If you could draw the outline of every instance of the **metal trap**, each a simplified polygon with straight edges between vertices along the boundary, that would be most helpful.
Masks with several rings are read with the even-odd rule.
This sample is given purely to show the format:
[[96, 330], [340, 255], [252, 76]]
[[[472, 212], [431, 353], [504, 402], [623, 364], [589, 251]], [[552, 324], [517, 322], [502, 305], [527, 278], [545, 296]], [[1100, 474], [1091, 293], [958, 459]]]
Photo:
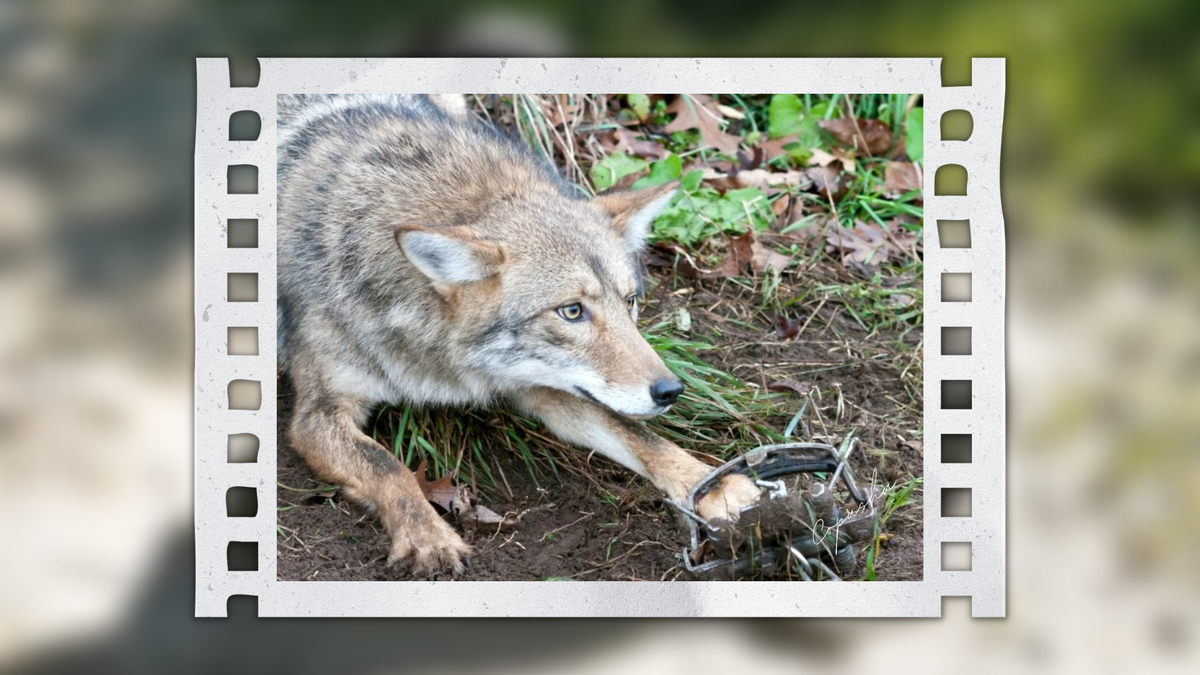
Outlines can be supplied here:
[[[690, 530], [690, 547], [682, 552], [686, 570], [697, 576], [737, 578], [755, 572], [773, 576], [793, 569], [805, 580], [824, 579], [839, 581], [857, 569], [855, 544], [873, 539], [876, 527], [876, 496], [859, 488], [846, 459], [857, 444], [857, 439], [840, 456], [833, 446], [821, 443], [787, 443], [760, 447], [715, 469], [691, 490], [683, 505], [675, 505], [684, 515]], [[709, 523], [696, 513], [696, 502], [720, 484], [722, 477], [735, 473], [747, 475], [765, 490], [759, 502], [742, 510], [737, 523]]]

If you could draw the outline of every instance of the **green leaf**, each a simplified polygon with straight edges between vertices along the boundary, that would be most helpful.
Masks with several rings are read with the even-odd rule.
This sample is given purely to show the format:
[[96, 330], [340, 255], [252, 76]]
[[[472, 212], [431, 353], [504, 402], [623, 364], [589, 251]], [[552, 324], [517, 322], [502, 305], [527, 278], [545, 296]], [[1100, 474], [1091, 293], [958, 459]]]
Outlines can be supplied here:
[[800, 122], [797, 134], [797, 142], [806, 154], [812, 148], [825, 146], [824, 139], [816, 117], [812, 115], [807, 115]]
[[643, 121], [647, 119], [650, 113], [650, 99], [648, 95], [642, 94], [627, 94], [627, 101], [630, 107], [638, 117], [638, 119]]
[[698, 169], [690, 172], [681, 179], [681, 186], [684, 191], [693, 192], [697, 190], [703, 178], [703, 171]]
[[768, 132], [770, 139], [779, 138], [800, 131], [800, 122], [803, 115], [803, 107], [799, 97], [794, 94], [777, 94], [772, 96], [768, 109]]
[[820, 142], [819, 141], [811, 145], [806, 145], [800, 142], [787, 143], [783, 147], [789, 157], [800, 165], [804, 165], [812, 156], [811, 148], [816, 147], [820, 147]]
[[735, 202], [739, 203], [747, 201], [751, 201], [765, 196], [763, 192], [759, 188], [752, 187], [730, 190], [726, 192], [725, 197]]
[[799, 98], [793, 94], [777, 94], [772, 97], [768, 110], [768, 136], [773, 139], [795, 134], [797, 138], [796, 142], [783, 146], [793, 160], [801, 164], [807, 161], [811, 155], [810, 149], [825, 146], [818, 122], [818, 116], [812, 113], [805, 114]]
[[923, 108], [914, 108], [908, 114], [905, 121], [905, 151], [913, 162], [923, 165]]
[[648, 164], [645, 160], [619, 152], [604, 158], [592, 167], [591, 176], [593, 183], [597, 191], [607, 190], [623, 177], [644, 170]]
[[682, 162], [679, 156], [674, 154], [670, 154], [662, 160], [654, 162], [650, 165], [650, 174], [633, 183], [631, 189], [639, 189], [664, 184], [680, 178]]
[[[771, 216], [768, 199], [760, 188], [744, 188], [725, 192], [724, 199], [729, 201], [736, 209], [728, 215], [727, 219], [732, 227], [741, 230], [741, 223], [746, 222], [753, 228], [760, 230], [768, 226]], [[747, 214], [750, 214], [747, 222]]]

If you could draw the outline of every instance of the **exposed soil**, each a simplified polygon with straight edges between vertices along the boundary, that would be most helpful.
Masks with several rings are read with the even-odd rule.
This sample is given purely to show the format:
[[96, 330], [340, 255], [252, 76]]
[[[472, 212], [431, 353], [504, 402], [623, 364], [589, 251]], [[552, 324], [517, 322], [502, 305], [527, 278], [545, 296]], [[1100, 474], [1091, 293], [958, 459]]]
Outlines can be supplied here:
[[[921, 330], [881, 332], [870, 337], [835, 303], [795, 309], [807, 325], [798, 339], [780, 342], [774, 335], [773, 317], [753, 312], [754, 292], [727, 281], [692, 282], [683, 293], [666, 282], [658, 284], [648, 305], [649, 322], [686, 306], [693, 320], [692, 333], [719, 348], [705, 353], [704, 359], [754, 386], [789, 380], [824, 390], [795, 434], [798, 440], [823, 440], [835, 446], [854, 427], [863, 447], [849, 461], [860, 484], [898, 485], [923, 474], [920, 347]], [[676, 513], [646, 481], [600, 457], [575, 460], [581, 471], [534, 481], [520, 457], [506, 447], [496, 448], [493, 462], [504, 477], [504, 488], [483, 493], [482, 502], [498, 513], [522, 513], [520, 526], [507, 532], [469, 532], [467, 541], [473, 546], [472, 564], [463, 580], [662, 580], [689, 579], [679, 556], [688, 541], [687, 529]], [[392, 580], [405, 578], [399, 571], [384, 567], [388, 538], [377, 520], [314, 476], [279, 433], [278, 449], [278, 579], [283, 580]], [[912, 580], [922, 578], [922, 493], [919, 484], [913, 494], [914, 503], [898, 509], [884, 528], [874, 569], [879, 580]], [[766, 423], [780, 431], [805, 399], [801, 395], [784, 396], [787, 414], [772, 416]], [[278, 406], [281, 431], [291, 415], [292, 392], [286, 378], [281, 378]]]

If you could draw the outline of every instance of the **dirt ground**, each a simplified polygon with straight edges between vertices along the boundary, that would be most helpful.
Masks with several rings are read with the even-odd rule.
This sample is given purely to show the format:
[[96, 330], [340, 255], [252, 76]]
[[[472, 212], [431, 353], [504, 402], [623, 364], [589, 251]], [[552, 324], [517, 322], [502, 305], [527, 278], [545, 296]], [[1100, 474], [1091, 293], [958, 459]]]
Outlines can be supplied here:
[[[686, 306], [694, 320], [693, 331], [718, 348], [704, 353], [705, 360], [751, 384], [793, 380], [834, 392], [821, 397], [796, 433], [797, 440], [824, 440], [834, 446], [853, 427], [865, 450], [853, 453], [850, 463], [860, 484], [897, 485], [923, 474], [922, 428], [919, 360], [913, 377], [900, 354], [920, 354], [922, 330], [883, 332], [869, 337], [835, 302], [800, 310], [799, 319], [808, 323], [798, 340], [778, 341], [771, 317], [751, 311], [752, 292], [736, 284], [708, 280], [696, 282], [684, 293], [668, 281], [655, 286], [648, 302], [645, 326]], [[518, 454], [502, 447], [492, 448], [504, 488], [482, 493], [482, 502], [498, 513], [522, 513], [520, 526], [510, 531], [468, 533], [473, 550], [471, 566], [461, 578], [468, 580], [689, 580], [680, 556], [688, 541], [687, 529], [673, 508], [644, 480], [601, 457], [575, 457], [587, 478], [563, 472], [563, 478], [533, 480]], [[316, 477], [284, 440], [282, 432], [290, 417], [292, 393], [286, 378], [281, 378], [279, 391], [278, 496], [278, 579], [283, 580], [393, 580], [406, 578], [401, 572], [384, 567], [389, 539], [377, 520]], [[877, 580], [919, 580], [922, 575], [922, 496], [920, 484], [913, 493], [914, 503], [899, 508], [883, 528], [875, 564]], [[771, 416], [766, 423], [780, 431], [805, 399], [789, 393], [778, 402], [786, 414]], [[859, 546], [859, 568], [861, 572], [866, 546]], [[504, 424], [504, 414], [497, 413], [491, 423]]]

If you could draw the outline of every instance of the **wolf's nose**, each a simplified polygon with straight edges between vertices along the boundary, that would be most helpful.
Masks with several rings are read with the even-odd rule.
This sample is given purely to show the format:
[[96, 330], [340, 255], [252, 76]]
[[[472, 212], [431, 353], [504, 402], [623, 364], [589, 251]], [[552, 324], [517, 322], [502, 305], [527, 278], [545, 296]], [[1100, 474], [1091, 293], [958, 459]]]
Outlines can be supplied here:
[[679, 380], [673, 379], [663, 379], [655, 382], [650, 388], [650, 394], [653, 401], [660, 406], [668, 406], [674, 404], [684, 390], [684, 386]]

